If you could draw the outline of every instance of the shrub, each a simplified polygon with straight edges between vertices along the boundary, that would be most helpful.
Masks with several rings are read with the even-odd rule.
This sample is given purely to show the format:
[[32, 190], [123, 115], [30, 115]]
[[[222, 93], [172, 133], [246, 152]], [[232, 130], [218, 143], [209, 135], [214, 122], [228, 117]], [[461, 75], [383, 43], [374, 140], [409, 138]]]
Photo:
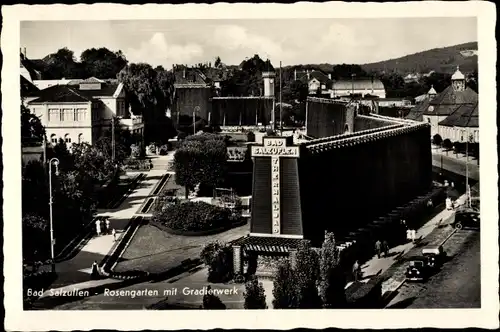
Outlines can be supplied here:
[[298, 308], [298, 300], [296, 284], [296, 276], [289, 261], [285, 260], [278, 266], [273, 283], [273, 308], [277, 309]]
[[206, 309], [226, 309], [226, 307], [220, 299], [220, 298], [210, 293], [211, 291], [211, 287], [207, 285], [207, 292], [208, 294], [203, 295], [203, 308]]
[[167, 154], [169, 149], [167, 144], [162, 145], [159, 149], [159, 154], [161, 155], [165, 155]]
[[443, 143], [443, 139], [442, 138], [439, 134], [435, 134], [433, 137], [432, 142], [434, 145], [441, 145]]
[[201, 259], [208, 268], [208, 275], [207, 279], [209, 282], [220, 283], [227, 282], [233, 278], [233, 255], [232, 246], [216, 241], [206, 244], [200, 255]]
[[453, 146], [452, 141], [451, 143], [450, 139], [445, 139], [442, 144], [443, 148], [447, 149], [451, 149]]
[[230, 225], [230, 210], [216, 206], [203, 202], [186, 202], [181, 204], [175, 204], [167, 206], [164, 210], [153, 216], [154, 220], [163, 224], [170, 229], [181, 231], [201, 231], [217, 229]]
[[124, 169], [140, 171], [149, 171], [151, 168], [151, 161], [148, 159], [129, 159], [124, 162]]
[[345, 291], [344, 291], [346, 282], [344, 273], [340, 265], [340, 252], [336, 245], [335, 239], [333, 233], [327, 233], [320, 252], [320, 277], [319, 282], [321, 297], [323, 302], [323, 306], [329, 308], [340, 308], [344, 306], [345, 302]]
[[131, 156], [134, 158], [141, 159], [145, 157], [146, 152], [143, 144], [141, 143], [137, 144], [132, 144], [131, 147]]
[[256, 138], [254, 133], [252, 131], [248, 131], [247, 134], [247, 141], [250, 142], [255, 142], [255, 138]]
[[184, 132], [179, 132], [177, 136], [178, 140], [182, 140], [186, 138], [187, 136], [188, 135]]
[[297, 277], [297, 281], [296, 282], [298, 290], [298, 304], [299, 308], [312, 309], [321, 307], [322, 305], [321, 299], [318, 293], [317, 282], [319, 278], [319, 257], [318, 255], [311, 246], [309, 241], [303, 241], [300, 245], [297, 251], [295, 273]]
[[259, 280], [254, 276], [245, 284], [245, 288], [244, 297], [245, 298], [244, 307], [246, 309], [267, 309], [266, 298], [264, 289], [262, 283], [257, 281]]
[[456, 154], [457, 153], [460, 151], [460, 142], [457, 141], [453, 143], [453, 148]]

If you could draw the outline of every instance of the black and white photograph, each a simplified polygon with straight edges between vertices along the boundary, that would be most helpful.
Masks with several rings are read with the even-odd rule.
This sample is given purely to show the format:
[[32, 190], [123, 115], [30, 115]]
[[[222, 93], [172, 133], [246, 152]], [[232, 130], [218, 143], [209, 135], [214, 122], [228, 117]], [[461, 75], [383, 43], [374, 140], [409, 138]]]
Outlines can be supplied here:
[[[267, 4], [154, 6], [100, 5], [3, 7], [2, 51], [5, 61], [2, 69], [3, 119], [4, 208], [5, 270], [13, 284], [4, 286], [16, 308], [11, 321], [14, 330], [15, 317], [44, 317], [46, 329], [56, 329], [58, 317], [81, 317], [65, 329], [133, 327], [136, 312], [147, 325], [150, 313], [164, 322], [179, 319], [178, 326], [198, 328], [213, 314], [221, 325], [231, 320], [234, 327], [294, 327], [338, 325], [343, 318], [350, 327], [371, 326], [360, 317], [379, 317], [379, 325], [404, 314], [413, 317], [398, 327], [447, 326], [451, 327], [498, 326], [498, 214], [495, 75], [494, 4], [473, 1], [453, 3], [414, 3], [392, 4], [316, 4], [278, 5]], [[464, 326], [465, 309], [474, 309], [479, 318]], [[456, 309], [452, 311], [435, 310], [427, 322], [424, 312], [413, 309]], [[35, 330], [38, 322], [24, 318], [25, 329]], [[89, 325], [97, 313], [106, 325]], [[300, 321], [303, 312], [316, 316]]]

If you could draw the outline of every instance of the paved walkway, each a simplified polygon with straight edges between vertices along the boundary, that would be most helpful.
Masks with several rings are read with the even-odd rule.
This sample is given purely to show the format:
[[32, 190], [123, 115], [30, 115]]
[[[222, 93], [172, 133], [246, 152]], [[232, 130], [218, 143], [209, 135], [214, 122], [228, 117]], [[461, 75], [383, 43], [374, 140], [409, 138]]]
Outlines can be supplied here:
[[[91, 238], [81, 249], [76, 256], [69, 260], [56, 264], [56, 270], [58, 274], [56, 281], [52, 284], [52, 288], [57, 288], [71, 285], [78, 288], [77, 284], [82, 283], [88, 284], [92, 264], [94, 261], [101, 262], [103, 258], [107, 255], [116, 243], [113, 239], [112, 235], [102, 235]], [[130, 220], [149, 195], [157, 183], [166, 172], [165, 170], [157, 169], [153, 169], [147, 173], [146, 178], [140, 182], [133, 192], [122, 202], [118, 208], [112, 209], [100, 209], [96, 212], [98, 216], [109, 216], [110, 228], [114, 228], [117, 233], [117, 240], [121, 237]], [[103, 280], [100, 280], [95, 283], [107, 282]]]

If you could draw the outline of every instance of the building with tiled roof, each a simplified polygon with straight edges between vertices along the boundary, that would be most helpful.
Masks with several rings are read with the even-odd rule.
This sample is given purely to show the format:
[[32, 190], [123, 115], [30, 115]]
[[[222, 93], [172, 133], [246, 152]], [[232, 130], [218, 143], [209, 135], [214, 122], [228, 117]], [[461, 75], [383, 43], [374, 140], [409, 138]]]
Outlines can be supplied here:
[[37, 98], [40, 92], [40, 90], [30, 81], [22, 75], [20, 75], [21, 91], [21, 95], [22, 101], [25, 106], [31, 101]]
[[437, 95], [432, 87], [426, 98], [413, 108], [406, 118], [411, 120], [427, 122], [431, 124], [431, 136], [438, 134], [444, 139], [456, 140], [460, 141], [463, 131], [467, 131], [478, 140], [479, 135], [478, 120], [463, 120], [478, 117], [478, 94], [473, 90], [466, 86], [466, 79], [457, 66], [456, 72], [452, 75], [452, 84]]
[[352, 95], [359, 95], [363, 96], [367, 95], [376, 96], [380, 98], [386, 98], [386, 93], [385, 88], [383, 84], [380, 80], [373, 77], [371, 78], [358, 78], [354, 77], [350, 80], [348, 79], [335, 81], [332, 86], [332, 97]]
[[331, 74], [326, 74], [321, 71], [317, 70], [308, 70], [303, 71], [299, 71], [295, 70], [294, 73], [294, 79], [303, 81], [307, 83], [308, 85], [309, 94], [314, 95], [312, 94], [317, 94], [318, 90], [320, 90], [322, 95], [323, 94], [325, 95], [330, 94], [333, 82], [331, 78]]
[[68, 144], [86, 142], [92, 144], [103, 135], [105, 131], [111, 130], [111, 122], [114, 117], [120, 117], [120, 124], [137, 134], [142, 134], [144, 125], [141, 116], [135, 116], [131, 113], [126, 104], [125, 95], [123, 84], [116, 81], [108, 81], [92, 77], [84, 80], [69, 80], [63, 84], [57, 84], [39, 91], [36, 98], [28, 102], [28, 108], [39, 117], [46, 130], [47, 137], [54, 145], [61, 137]]

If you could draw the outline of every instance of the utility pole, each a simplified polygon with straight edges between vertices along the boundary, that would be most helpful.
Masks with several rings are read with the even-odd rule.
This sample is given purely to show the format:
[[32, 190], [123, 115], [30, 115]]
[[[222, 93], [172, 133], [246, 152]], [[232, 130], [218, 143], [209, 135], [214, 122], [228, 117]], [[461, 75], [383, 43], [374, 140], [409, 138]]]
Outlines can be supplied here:
[[196, 134], [196, 130], [195, 123], [196, 122], [195, 117], [195, 111], [193, 111], [193, 135]]
[[52, 158], [49, 162], [48, 173], [49, 171], [49, 207], [50, 229], [50, 233], [51, 255], [51, 260], [52, 270], [53, 274], [56, 271], [55, 266], [55, 256], [54, 247], [55, 243], [53, 225], [53, 206], [52, 183], [52, 165], [54, 165], [56, 170], [55, 173], [56, 176], [59, 175], [58, 164], [59, 166], [59, 160], [56, 158]]
[[115, 117], [113, 116], [111, 120], [111, 124], [112, 130], [111, 128], [112, 134], [112, 160], [114, 163], [115, 159]]
[[283, 133], [283, 127], [282, 110], [283, 106], [282, 101], [282, 63], [280, 60], [280, 91], [279, 89], [280, 94], [279, 99], [280, 97], [280, 134], [282, 137]]

